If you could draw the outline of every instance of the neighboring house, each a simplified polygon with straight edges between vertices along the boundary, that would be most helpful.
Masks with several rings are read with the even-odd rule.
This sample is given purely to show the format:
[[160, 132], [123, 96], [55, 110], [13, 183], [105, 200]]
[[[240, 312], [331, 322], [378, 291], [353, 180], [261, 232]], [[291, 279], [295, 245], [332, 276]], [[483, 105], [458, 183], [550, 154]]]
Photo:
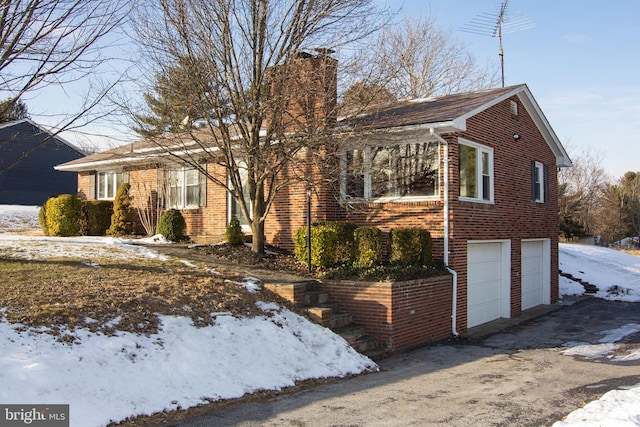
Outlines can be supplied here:
[[76, 176], [54, 170], [55, 165], [84, 157], [84, 153], [58, 136], [54, 135], [46, 129], [28, 119], [0, 124], [0, 204], [31, 205], [42, 205], [51, 195], [64, 193], [77, 194], [78, 184]]
[[[468, 328], [499, 318], [517, 316], [522, 311], [541, 304], [550, 304], [558, 299], [558, 239], [557, 168], [571, 166], [571, 161], [526, 85], [516, 86], [398, 103], [352, 120], [339, 121], [335, 134], [344, 135], [346, 130], [358, 128], [341, 154], [338, 186], [314, 189], [312, 204], [313, 221], [346, 220], [361, 225], [377, 226], [385, 232], [397, 227], [420, 227], [428, 229], [434, 238], [434, 257], [442, 259], [455, 273], [453, 330], [462, 333]], [[197, 172], [174, 163], [152, 143], [143, 141], [59, 165], [58, 170], [78, 172], [78, 185], [81, 196], [91, 198], [112, 198], [119, 182], [129, 180], [135, 200], [145, 202], [150, 189], [155, 201], [163, 186], [168, 188], [170, 206], [180, 208], [187, 221], [187, 233], [196, 240], [221, 240], [228, 222], [236, 213], [232, 199], [221, 189], [207, 182]], [[265, 227], [268, 243], [292, 249], [294, 232], [305, 224], [305, 187], [301, 184], [287, 187], [274, 205]], [[208, 172], [224, 177], [224, 171], [214, 164], [208, 164]]]

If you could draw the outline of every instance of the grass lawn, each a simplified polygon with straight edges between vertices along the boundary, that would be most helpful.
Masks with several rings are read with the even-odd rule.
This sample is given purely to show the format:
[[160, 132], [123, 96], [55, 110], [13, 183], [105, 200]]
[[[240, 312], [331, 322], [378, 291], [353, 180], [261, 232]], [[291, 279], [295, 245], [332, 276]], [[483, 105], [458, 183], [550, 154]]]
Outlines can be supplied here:
[[20, 323], [26, 326], [46, 326], [52, 328], [47, 332], [57, 334], [62, 340], [73, 341], [72, 329], [79, 326], [109, 334], [116, 330], [146, 333], [156, 333], [158, 324], [157, 314], [190, 316], [196, 325], [205, 325], [213, 323], [215, 317], [211, 314], [222, 312], [246, 316], [265, 313], [255, 308], [256, 297], [244, 288], [206, 270], [175, 261], [142, 260], [99, 260], [96, 264], [67, 259], [28, 260], [0, 258], [0, 307], [4, 307], [0, 314], [12, 323]]

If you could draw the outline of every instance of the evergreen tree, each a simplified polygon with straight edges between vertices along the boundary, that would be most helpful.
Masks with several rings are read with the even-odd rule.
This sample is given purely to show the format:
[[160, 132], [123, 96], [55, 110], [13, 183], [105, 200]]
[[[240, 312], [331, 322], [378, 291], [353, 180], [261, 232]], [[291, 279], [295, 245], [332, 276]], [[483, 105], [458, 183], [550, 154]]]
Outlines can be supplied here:
[[132, 129], [144, 137], [155, 136], [168, 132], [174, 132], [192, 129], [205, 119], [204, 115], [212, 111], [214, 107], [204, 104], [211, 101], [205, 101], [211, 92], [211, 87], [202, 87], [203, 82], [207, 82], [209, 79], [201, 78], [194, 79], [194, 73], [201, 75], [205, 73], [204, 68], [195, 63], [188, 63], [186, 59], [181, 59], [178, 64], [169, 66], [161, 72], [156, 74], [152, 92], [143, 93], [143, 96], [149, 110], [147, 114], [134, 115], [139, 125]]
[[131, 199], [129, 195], [130, 183], [124, 183], [119, 186], [114, 200], [113, 213], [111, 219], [111, 225], [107, 231], [107, 234], [111, 236], [123, 236], [133, 234], [133, 222], [135, 213], [131, 204]]
[[8, 98], [0, 103], [0, 123], [4, 123], [13, 121], [18, 120], [31, 118], [28, 112], [27, 106], [24, 102], [19, 99], [12, 98]]

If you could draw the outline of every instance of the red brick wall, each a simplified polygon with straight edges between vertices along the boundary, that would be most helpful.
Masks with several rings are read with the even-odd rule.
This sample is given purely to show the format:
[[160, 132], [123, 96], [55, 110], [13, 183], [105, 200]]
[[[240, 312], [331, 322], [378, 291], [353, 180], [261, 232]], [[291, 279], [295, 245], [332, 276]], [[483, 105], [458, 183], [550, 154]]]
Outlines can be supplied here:
[[[453, 219], [451, 225], [450, 264], [458, 273], [458, 324], [461, 331], [466, 330], [467, 240], [511, 240], [511, 317], [521, 313], [520, 251], [521, 239], [551, 238], [551, 301], [555, 302], [558, 297], [558, 221], [556, 159], [529, 115], [516, 96], [512, 97], [519, 105], [519, 115], [515, 117], [511, 115], [510, 100], [506, 100], [469, 119], [467, 123], [467, 131], [446, 138], [450, 142], [451, 166], [450, 185], [451, 208]], [[488, 204], [459, 201], [458, 158], [458, 137], [494, 148], [494, 204]], [[537, 203], [532, 200], [531, 161], [537, 161], [549, 166], [548, 193], [545, 203]], [[518, 141], [512, 137], [516, 133], [522, 136]]]
[[452, 336], [452, 276], [443, 276], [421, 280], [393, 283], [337, 282], [322, 282], [322, 288], [330, 294], [331, 300], [339, 303], [341, 309], [354, 315], [355, 322], [366, 327], [367, 333], [374, 336], [391, 351], [397, 352]]

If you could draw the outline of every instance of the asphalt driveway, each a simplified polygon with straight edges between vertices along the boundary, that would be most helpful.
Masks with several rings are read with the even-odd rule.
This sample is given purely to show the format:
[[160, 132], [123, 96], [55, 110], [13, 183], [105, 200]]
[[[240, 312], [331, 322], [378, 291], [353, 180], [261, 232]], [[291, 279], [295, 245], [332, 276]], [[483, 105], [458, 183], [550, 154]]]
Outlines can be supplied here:
[[[640, 383], [640, 361], [617, 362], [608, 357], [592, 360], [562, 354], [563, 345], [570, 342], [598, 343], [603, 336], [601, 332], [615, 329], [631, 323], [640, 324], [640, 304], [585, 299], [544, 316], [479, 339], [465, 339], [419, 349], [380, 362], [381, 372], [352, 378], [263, 401], [242, 403], [182, 422], [168, 425], [185, 427], [208, 426], [423, 426], [436, 425], [459, 426], [536, 426], [549, 425], [586, 403], [596, 399], [609, 390]], [[627, 349], [640, 348], [640, 332], [625, 338], [622, 342]]]

